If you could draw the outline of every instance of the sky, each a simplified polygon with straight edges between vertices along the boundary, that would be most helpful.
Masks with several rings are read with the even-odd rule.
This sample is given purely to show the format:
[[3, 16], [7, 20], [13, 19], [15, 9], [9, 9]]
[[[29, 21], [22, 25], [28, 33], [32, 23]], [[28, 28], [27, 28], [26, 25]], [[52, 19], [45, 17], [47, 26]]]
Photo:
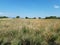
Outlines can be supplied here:
[[59, 18], [60, 14], [60, 0], [0, 0], [0, 16], [5, 16], [14, 17], [18, 16], [23, 17], [27, 17], [25, 16], [30, 17], [40, 17], [53, 16], [58, 16]]

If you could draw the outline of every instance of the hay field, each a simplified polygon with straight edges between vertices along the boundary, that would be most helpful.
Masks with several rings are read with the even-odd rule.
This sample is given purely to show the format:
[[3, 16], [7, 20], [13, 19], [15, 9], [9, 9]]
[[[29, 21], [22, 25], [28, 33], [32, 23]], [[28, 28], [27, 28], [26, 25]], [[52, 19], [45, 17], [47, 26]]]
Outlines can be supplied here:
[[0, 45], [60, 45], [60, 19], [0, 19]]

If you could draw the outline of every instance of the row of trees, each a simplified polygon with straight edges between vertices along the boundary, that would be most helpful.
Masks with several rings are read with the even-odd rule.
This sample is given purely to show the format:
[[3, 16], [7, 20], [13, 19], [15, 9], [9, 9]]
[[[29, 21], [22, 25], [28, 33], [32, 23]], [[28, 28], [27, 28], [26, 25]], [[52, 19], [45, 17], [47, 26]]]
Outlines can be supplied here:
[[[48, 16], [50, 17], [46, 17], [44, 18], [38, 17], [38, 19], [55, 19], [60, 19], [60, 17], [52, 16]], [[36, 17], [31, 18], [27, 17], [24, 18], [27, 19], [37, 19]], [[8, 18], [10, 17], [4, 16], [0, 16], [0, 18]], [[20, 18], [20, 16], [16, 16], [15, 18]]]
[[8, 18], [10, 17], [4, 16], [0, 16], [0, 18]]
[[[48, 16], [50, 17], [46, 17], [44, 18], [38, 17], [38, 19], [60, 19], [60, 17], [52, 16]], [[24, 18], [27, 19], [36, 19], [36, 17], [31, 18], [27, 17]], [[16, 16], [16, 18], [20, 18], [20, 16]]]

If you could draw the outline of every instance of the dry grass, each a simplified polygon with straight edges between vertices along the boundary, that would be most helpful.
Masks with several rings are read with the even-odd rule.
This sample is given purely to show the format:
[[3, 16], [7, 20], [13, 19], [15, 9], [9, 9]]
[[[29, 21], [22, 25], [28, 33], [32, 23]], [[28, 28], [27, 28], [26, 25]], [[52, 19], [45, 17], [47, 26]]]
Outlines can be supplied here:
[[[60, 36], [59, 35], [60, 35], [60, 19], [0, 19], [0, 31], [1, 32], [0, 35], [1, 37], [0, 37], [0, 40], [2, 38], [2, 39], [7, 40], [9, 39], [9, 36], [11, 38], [12, 41], [11, 42], [12, 42], [12, 45], [17, 45], [17, 42], [19, 42], [22, 39], [22, 40], [28, 39], [29, 40], [35, 42], [35, 44], [33, 44], [34, 45], [36, 44], [37, 45], [39, 44], [40, 45], [41, 42], [41, 45], [50, 45], [50, 42], [49, 41], [54, 39], [56, 39], [53, 41], [53, 43], [55, 42], [55, 43], [60, 44], [59, 42], [60, 42]], [[16, 37], [14, 38], [14, 37]], [[21, 39], [19, 40], [19, 39]], [[16, 44], [15, 43], [16, 42]], [[37, 44], [37, 43], [39, 43]], [[13, 39], [13, 40], [12, 39]], [[51, 45], [52, 45], [52, 44]]]
[[30, 29], [39, 30], [42, 28], [46, 29], [46, 31], [47, 29], [48, 31], [51, 26], [54, 30], [60, 27], [60, 20], [58, 19], [16, 19], [4, 20], [1, 19], [0, 22], [0, 30], [22, 30], [20, 29], [24, 26], [30, 28]]

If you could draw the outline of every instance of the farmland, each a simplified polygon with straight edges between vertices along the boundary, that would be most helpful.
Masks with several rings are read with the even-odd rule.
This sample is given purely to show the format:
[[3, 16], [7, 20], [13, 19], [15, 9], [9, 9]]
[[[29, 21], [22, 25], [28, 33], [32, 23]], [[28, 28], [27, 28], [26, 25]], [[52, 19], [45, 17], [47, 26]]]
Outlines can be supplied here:
[[6, 18], [8, 19], [0, 19], [0, 45], [60, 45], [60, 19], [10, 19]]

